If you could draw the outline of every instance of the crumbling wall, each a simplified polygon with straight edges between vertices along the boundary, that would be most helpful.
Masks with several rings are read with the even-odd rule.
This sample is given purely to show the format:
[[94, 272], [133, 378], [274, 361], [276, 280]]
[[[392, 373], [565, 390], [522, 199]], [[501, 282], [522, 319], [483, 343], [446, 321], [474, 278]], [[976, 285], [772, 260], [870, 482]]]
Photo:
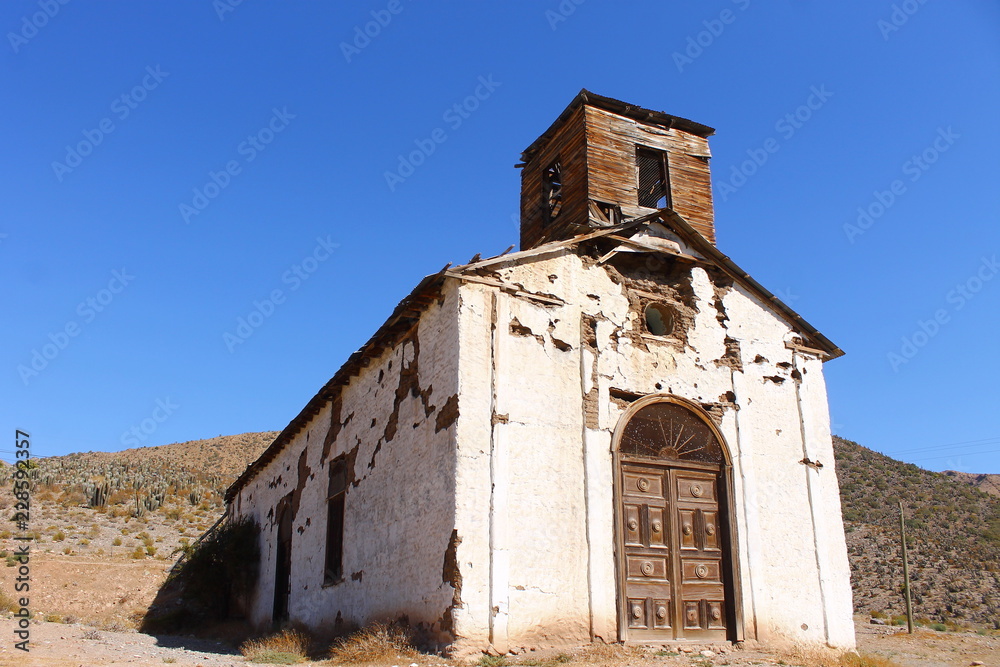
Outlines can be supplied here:
[[[795, 338], [791, 326], [758, 298], [710, 266], [643, 253], [601, 264], [568, 250], [497, 268], [490, 277], [518, 290], [464, 283], [460, 300], [462, 414], [458, 419], [457, 528], [463, 539], [457, 554], [463, 579], [463, 607], [455, 614], [460, 636], [491, 642], [496, 649], [617, 639], [612, 433], [631, 400], [647, 394], [676, 394], [702, 405], [719, 425], [733, 458], [736, 524], [735, 556], [739, 565], [745, 636], [763, 640], [853, 646], [849, 581], [820, 361], [785, 346]], [[677, 307], [679, 332], [667, 337], [650, 336], [643, 328], [642, 303], [658, 294]], [[562, 299], [563, 306], [532, 300], [531, 293]], [[823, 462], [822, 469], [801, 463], [806, 458]]]
[[[404, 619], [421, 629], [427, 642], [448, 643], [452, 638], [451, 610], [459, 599], [461, 582], [453, 560], [459, 537], [454, 533], [454, 425], [459, 413], [457, 358], [457, 288], [446, 284], [441, 300], [426, 309], [418, 322], [399, 343], [373, 360], [299, 432], [284, 450], [240, 491], [235, 506], [261, 521], [263, 542], [260, 584], [252, 608], [252, 619], [258, 626], [270, 625], [274, 590], [277, 520], [276, 505], [289, 495], [293, 516], [290, 620], [325, 632], [345, 624], [360, 625], [373, 620]], [[331, 583], [325, 573], [328, 481], [331, 462], [343, 457], [348, 463], [348, 488], [345, 498], [343, 577]]]

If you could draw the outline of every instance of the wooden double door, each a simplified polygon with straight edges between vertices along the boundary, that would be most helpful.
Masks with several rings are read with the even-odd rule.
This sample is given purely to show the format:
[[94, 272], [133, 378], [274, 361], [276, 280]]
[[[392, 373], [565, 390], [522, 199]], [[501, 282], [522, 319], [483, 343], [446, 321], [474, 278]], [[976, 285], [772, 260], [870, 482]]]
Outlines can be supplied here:
[[623, 461], [619, 464], [620, 484], [620, 536], [621, 618], [625, 638], [631, 641], [696, 640], [701, 641], [724, 641], [729, 639], [727, 591], [727, 534], [724, 509], [720, 504], [721, 471], [719, 465], [699, 464], [679, 465]]

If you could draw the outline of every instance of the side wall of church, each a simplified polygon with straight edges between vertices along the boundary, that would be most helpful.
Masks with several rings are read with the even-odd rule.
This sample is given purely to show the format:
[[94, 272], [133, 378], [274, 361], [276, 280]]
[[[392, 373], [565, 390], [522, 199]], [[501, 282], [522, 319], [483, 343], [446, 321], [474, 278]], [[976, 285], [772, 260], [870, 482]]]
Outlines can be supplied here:
[[[231, 512], [256, 518], [262, 528], [260, 581], [248, 607], [249, 617], [259, 628], [271, 624], [274, 598], [279, 504], [284, 498], [292, 513], [290, 620], [320, 631], [378, 620], [395, 620], [404, 615], [411, 624], [421, 626], [433, 641], [448, 642], [451, 638], [451, 611], [460, 581], [456, 578], [454, 529], [455, 421], [458, 413], [457, 320], [458, 287], [451, 281], [444, 286], [443, 301], [427, 307], [415, 328], [399, 343], [366, 366], [294, 436], [285, 448], [240, 491], [231, 504]], [[345, 499], [342, 579], [331, 582], [326, 572], [329, 469], [338, 458], [347, 462], [348, 488]]]

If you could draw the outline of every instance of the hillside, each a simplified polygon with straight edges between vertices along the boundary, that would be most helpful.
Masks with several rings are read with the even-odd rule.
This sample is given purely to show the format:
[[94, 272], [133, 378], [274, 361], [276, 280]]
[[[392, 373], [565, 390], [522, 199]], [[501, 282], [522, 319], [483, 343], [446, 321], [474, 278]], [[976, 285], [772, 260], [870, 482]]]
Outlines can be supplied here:
[[[36, 540], [36, 551], [67, 555], [169, 560], [174, 557], [179, 547], [196, 539], [222, 516], [224, 491], [276, 436], [276, 431], [220, 437], [112, 453], [91, 452], [36, 459], [29, 528]], [[0, 549], [12, 550], [11, 530], [1, 530]], [[0, 496], [0, 510], [9, 510], [13, 501], [8, 493]], [[0, 482], [8, 488], [10, 468], [0, 469]]]
[[984, 492], [994, 496], [1000, 497], [1000, 474], [979, 474], [955, 471], [951, 470], [945, 470], [943, 474], [956, 480], [973, 486]]
[[848, 440], [834, 438], [834, 442], [851, 567], [856, 612], [884, 612], [894, 616], [902, 613], [902, 568], [900, 560], [898, 502], [902, 500], [906, 519], [914, 615], [936, 621], [980, 624], [1000, 628], [1000, 500], [946, 474], [932, 472], [890, 458]]

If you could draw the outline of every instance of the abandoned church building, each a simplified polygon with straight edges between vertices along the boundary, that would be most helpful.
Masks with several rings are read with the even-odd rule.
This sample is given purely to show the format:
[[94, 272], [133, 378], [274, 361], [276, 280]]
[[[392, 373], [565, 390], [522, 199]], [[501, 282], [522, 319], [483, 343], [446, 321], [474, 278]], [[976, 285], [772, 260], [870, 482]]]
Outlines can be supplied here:
[[245, 613], [259, 628], [288, 621], [317, 629], [403, 618], [439, 645], [462, 651], [581, 645], [592, 641], [653, 643], [758, 641], [853, 648], [852, 593], [822, 366], [843, 352], [717, 249], [709, 168], [711, 127], [582, 91], [548, 129], [521, 154], [521, 250], [442, 270], [421, 280], [361, 349], [354, 353], [226, 493], [229, 517], [254, 517], [261, 526], [260, 576]]

